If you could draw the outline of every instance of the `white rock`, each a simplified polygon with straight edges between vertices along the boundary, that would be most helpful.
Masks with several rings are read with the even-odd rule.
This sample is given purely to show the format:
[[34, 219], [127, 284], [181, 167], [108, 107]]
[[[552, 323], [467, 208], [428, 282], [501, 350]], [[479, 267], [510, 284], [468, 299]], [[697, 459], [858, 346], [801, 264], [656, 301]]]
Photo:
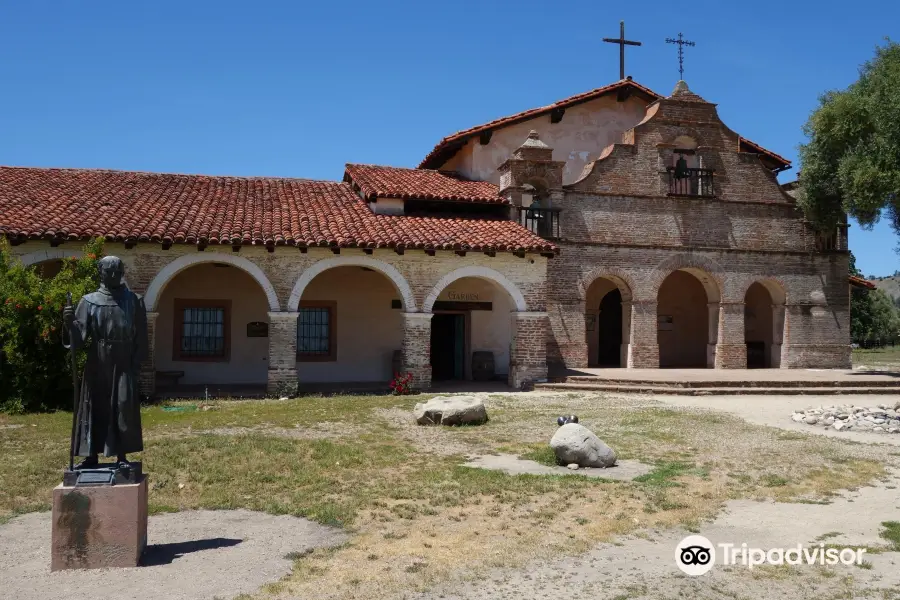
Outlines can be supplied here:
[[811, 425], [815, 425], [818, 421], [818, 417], [814, 415], [810, 415], [805, 417], [804, 422]]
[[886, 431], [883, 427], [879, 426], [876, 426], [872, 428], [872, 432], [883, 433]]
[[579, 469], [579, 465], [576, 463], [571, 463], [567, 465], [567, 468], [571, 470], [577, 470]]
[[581, 467], [612, 467], [616, 462], [616, 453], [587, 428], [579, 424], [569, 423], [558, 428], [550, 442], [550, 446], [554, 451], [559, 463], [566, 464], [576, 463]]
[[888, 432], [891, 433], [900, 433], [900, 427], [897, 427], [896, 426], [888, 428]]
[[806, 416], [802, 413], [794, 413], [791, 418], [792, 418], [792, 421], [797, 422], [802, 422]]
[[847, 425], [842, 421], [838, 420], [833, 424], [833, 428], [835, 431], [839, 431], [845, 428], [847, 428]]
[[834, 417], [827, 417], [823, 422], [825, 426], [829, 426], [833, 424], [834, 424], [835, 420]]
[[472, 396], [437, 396], [426, 402], [415, 404], [414, 415], [418, 424], [423, 425], [435, 425], [439, 424], [446, 425], [481, 424], [488, 420], [487, 412], [482, 399]]

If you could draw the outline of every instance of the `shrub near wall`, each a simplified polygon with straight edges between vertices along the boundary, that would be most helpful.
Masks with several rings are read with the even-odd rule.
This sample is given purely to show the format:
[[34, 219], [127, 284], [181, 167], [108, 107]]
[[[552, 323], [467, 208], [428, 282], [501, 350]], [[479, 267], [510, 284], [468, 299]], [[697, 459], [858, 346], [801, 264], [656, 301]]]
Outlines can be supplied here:
[[[71, 292], [74, 306], [84, 294], [96, 290], [99, 282], [97, 261], [101, 255], [103, 243], [101, 239], [91, 241], [84, 248], [83, 259], [65, 259], [61, 271], [52, 278], [46, 279], [39, 276], [34, 267], [25, 267], [10, 254], [8, 243], [0, 238], [0, 412], [28, 412], [61, 409], [71, 409], [73, 401], [71, 365], [69, 351], [62, 347], [62, 309], [66, 300], [66, 293]], [[85, 356], [82, 350], [77, 356], [79, 374], [84, 363]]]

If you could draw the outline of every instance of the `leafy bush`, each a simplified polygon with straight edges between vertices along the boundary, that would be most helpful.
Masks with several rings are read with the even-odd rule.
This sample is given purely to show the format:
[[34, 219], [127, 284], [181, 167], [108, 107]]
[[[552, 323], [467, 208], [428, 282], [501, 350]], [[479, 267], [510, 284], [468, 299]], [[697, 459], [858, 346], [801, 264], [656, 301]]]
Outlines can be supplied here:
[[[53, 278], [42, 278], [34, 267], [25, 267], [11, 255], [7, 242], [0, 238], [0, 412], [29, 412], [71, 408], [73, 400], [71, 365], [68, 351], [62, 345], [62, 309], [66, 301], [66, 293], [71, 292], [74, 306], [84, 294], [95, 291], [99, 283], [98, 262], [103, 246], [102, 239], [93, 240], [84, 247], [83, 259], [65, 258], [61, 269]], [[84, 365], [85, 353], [81, 351], [76, 354], [79, 374]]]

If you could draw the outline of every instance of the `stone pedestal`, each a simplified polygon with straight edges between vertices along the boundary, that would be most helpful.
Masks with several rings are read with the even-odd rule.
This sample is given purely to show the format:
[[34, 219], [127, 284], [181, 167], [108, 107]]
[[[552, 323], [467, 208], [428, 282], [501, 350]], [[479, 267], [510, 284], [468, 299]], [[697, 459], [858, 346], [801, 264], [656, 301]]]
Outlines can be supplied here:
[[53, 490], [51, 570], [78, 569], [113, 567], [137, 567], [147, 543], [147, 478], [142, 474], [138, 483], [119, 485], [105, 485], [74, 487], [59, 485]]

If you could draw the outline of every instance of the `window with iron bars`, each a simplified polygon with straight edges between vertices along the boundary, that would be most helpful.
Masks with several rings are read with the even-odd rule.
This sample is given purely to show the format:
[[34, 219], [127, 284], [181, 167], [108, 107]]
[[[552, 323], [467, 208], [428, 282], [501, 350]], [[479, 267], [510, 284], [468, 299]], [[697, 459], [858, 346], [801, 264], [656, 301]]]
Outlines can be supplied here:
[[299, 361], [331, 361], [336, 360], [336, 302], [323, 302], [302, 302], [299, 309], [297, 335], [297, 355]]

